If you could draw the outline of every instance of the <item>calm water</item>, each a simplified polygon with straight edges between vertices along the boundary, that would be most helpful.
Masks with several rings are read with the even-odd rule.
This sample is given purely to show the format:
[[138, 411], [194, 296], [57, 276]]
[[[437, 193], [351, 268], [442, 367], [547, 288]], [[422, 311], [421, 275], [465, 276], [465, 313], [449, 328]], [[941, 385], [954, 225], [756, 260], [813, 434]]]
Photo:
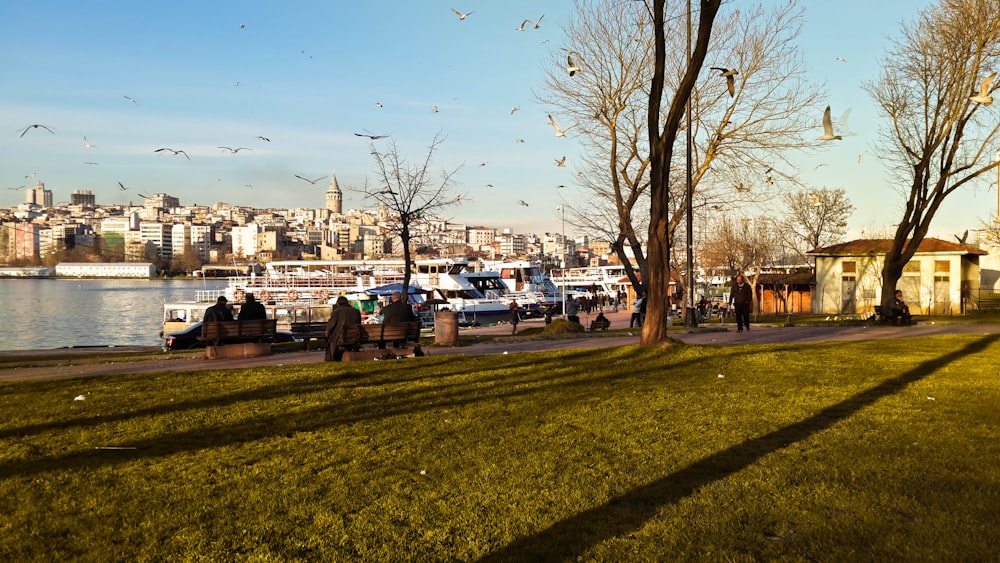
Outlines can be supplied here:
[[0, 279], [0, 350], [41, 349], [74, 346], [139, 345], [159, 345], [164, 301], [194, 301], [196, 291], [202, 289], [222, 289], [226, 281], [161, 280]]

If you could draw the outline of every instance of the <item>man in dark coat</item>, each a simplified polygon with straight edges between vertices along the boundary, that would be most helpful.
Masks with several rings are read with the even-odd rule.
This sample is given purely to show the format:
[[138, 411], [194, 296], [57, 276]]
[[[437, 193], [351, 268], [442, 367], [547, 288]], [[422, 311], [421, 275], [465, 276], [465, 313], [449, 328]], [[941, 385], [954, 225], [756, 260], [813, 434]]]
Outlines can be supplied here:
[[391, 302], [382, 309], [383, 323], [410, 322], [418, 320], [410, 304], [402, 301], [402, 297], [400, 292], [394, 292], [391, 297]]
[[361, 325], [361, 313], [351, 305], [345, 296], [339, 296], [337, 300], [326, 327], [327, 345], [325, 356], [325, 361], [340, 361], [343, 353], [339, 348], [348, 327]]
[[219, 296], [217, 300], [216, 304], [207, 308], [204, 314], [203, 319], [204, 322], [209, 322], [230, 321], [234, 320], [233, 314], [227, 305], [227, 298], [224, 296]]
[[241, 307], [238, 319], [242, 321], [245, 320], [263, 320], [267, 318], [266, 310], [263, 304], [257, 301], [252, 293], [246, 293], [246, 303]]
[[738, 327], [738, 332], [743, 332], [744, 328], [748, 331], [750, 330], [749, 321], [749, 314], [752, 301], [752, 291], [750, 284], [746, 283], [745, 278], [743, 274], [738, 274], [731, 290], [730, 301], [733, 304]]

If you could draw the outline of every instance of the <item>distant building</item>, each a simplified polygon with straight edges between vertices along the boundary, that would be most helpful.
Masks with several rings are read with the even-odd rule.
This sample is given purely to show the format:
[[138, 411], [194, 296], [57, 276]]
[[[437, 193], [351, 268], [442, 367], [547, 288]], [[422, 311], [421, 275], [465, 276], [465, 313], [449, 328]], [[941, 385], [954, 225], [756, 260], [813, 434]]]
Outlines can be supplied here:
[[32, 204], [48, 208], [53, 206], [53, 195], [51, 190], [46, 190], [43, 182], [38, 182], [34, 188], [26, 192], [26, 203]]
[[74, 263], [68, 262], [55, 265], [55, 273], [56, 277], [91, 277], [114, 278], [144, 278], [156, 276], [156, 269], [153, 263], [122, 262], [116, 263]]
[[79, 190], [79, 189], [72, 192], [70, 198], [70, 205], [77, 205], [86, 208], [92, 208], [96, 206], [96, 198], [94, 194], [91, 190]]
[[332, 213], [337, 215], [342, 214], [343, 196], [341, 189], [339, 187], [335, 173], [334, 172], [326, 193], [326, 209]]

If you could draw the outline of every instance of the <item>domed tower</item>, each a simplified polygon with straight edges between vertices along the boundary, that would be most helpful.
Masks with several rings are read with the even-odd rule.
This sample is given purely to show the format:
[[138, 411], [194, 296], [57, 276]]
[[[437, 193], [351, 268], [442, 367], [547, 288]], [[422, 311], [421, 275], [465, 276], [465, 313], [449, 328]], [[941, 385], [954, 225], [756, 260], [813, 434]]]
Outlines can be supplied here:
[[337, 214], [342, 214], [342, 192], [338, 184], [335, 173], [334, 172], [330, 183], [326, 192], [326, 209], [332, 213]]

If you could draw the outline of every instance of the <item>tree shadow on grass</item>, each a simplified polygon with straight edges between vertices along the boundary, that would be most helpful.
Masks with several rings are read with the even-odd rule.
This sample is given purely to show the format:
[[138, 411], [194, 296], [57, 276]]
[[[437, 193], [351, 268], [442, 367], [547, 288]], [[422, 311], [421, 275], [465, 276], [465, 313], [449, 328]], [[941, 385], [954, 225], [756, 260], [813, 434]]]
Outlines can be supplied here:
[[881, 399], [899, 392], [953, 361], [981, 351], [1000, 339], [999, 335], [988, 335], [959, 350], [931, 360], [865, 391], [825, 408], [809, 418], [718, 452], [672, 474], [632, 490], [605, 503], [558, 522], [548, 528], [514, 542], [482, 558], [483, 562], [576, 560], [590, 548], [608, 539], [637, 530], [665, 506], [676, 503], [701, 488], [744, 469], [763, 457], [806, 439], [869, 406]]

